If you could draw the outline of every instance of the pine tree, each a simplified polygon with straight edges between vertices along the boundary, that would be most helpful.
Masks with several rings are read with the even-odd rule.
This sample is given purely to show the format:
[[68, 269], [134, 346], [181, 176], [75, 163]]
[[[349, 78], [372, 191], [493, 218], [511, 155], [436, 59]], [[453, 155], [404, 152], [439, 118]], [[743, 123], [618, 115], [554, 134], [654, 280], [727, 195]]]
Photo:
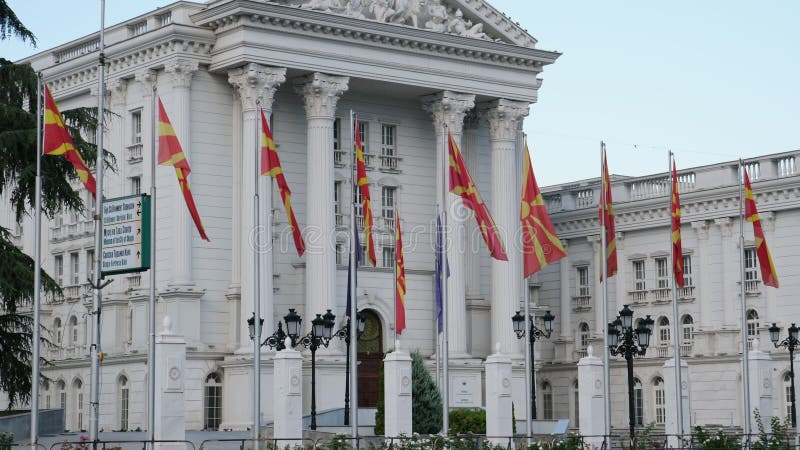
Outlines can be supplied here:
[[424, 434], [434, 434], [440, 432], [442, 425], [442, 415], [443, 407], [441, 395], [437, 386], [433, 378], [427, 369], [422, 356], [419, 352], [413, 352], [412, 355], [412, 428], [415, 433]]

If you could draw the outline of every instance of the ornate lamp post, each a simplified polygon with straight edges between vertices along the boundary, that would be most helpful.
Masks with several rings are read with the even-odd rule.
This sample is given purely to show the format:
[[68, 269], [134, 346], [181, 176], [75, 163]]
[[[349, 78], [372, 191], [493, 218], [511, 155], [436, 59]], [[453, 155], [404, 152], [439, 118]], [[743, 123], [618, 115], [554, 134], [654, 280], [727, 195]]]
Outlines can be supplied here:
[[[351, 319], [348, 315], [346, 324], [334, 334], [334, 336], [344, 340], [346, 347], [346, 365], [345, 388], [344, 413], [344, 424], [345, 426], [349, 425], [350, 419], [350, 353], [351, 349], [350, 330]], [[366, 319], [359, 313], [357, 313], [356, 322], [357, 332], [359, 336], [364, 332]], [[331, 313], [329, 309], [327, 313]]]
[[607, 331], [609, 342], [609, 350], [612, 355], [624, 357], [627, 363], [630, 444], [632, 449], [634, 444], [634, 436], [635, 418], [633, 360], [634, 356], [644, 356], [648, 346], [654, 322], [649, 315], [641, 321], [637, 328], [633, 329], [633, 311], [625, 304], [623, 309], [619, 312], [619, 316], [613, 323], [609, 323]]
[[[535, 393], [536, 387], [534, 377], [534, 344], [537, 338], [549, 338], [552, 332], [555, 316], [549, 310], [543, 315], [544, 331], [534, 325], [533, 315], [529, 316], [530, 326], [529, 349], [531, 364], [530, 370], [531, 388], [531, 396], [530, 401], [531, 403], [532, 419], [536, 419], [537, 415], [536, 410], [536, 397]], [[526, 333], [524, 316], [518, 310], [512, 318], [513, 328], [518, 339], [524, 338]]]
[[791, 379], [790, 383], [791, 409], [791, 417], [792, 427], [796, 427], [796, 409], [794, 365], [793, 366], [794, 352], [800, 342], [800, 328], [793, 323], [788, 329], [789, 336], [781, 341], [780, 335], [781, 328], [773, 323], [769, 330], [771, 340], [776, 348], [785, 347], [789, 350], [790, 356], [790, 375]]

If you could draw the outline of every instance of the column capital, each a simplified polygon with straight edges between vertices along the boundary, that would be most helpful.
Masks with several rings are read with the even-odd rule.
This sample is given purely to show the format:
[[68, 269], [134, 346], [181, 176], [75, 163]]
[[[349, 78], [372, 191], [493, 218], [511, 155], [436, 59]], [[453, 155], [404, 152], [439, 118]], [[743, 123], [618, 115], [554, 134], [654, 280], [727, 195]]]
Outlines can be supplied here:
[[733, 221], [729, 217], [720, 218], [714, 219], [714, 224], [718, 226], [720, 229], [723, 237], [731, 237], [732, 233]]
[[334, 119], [338, 101], [342, 94], [349, 89], [349, 77], [341, 76], [333, 76], [317, 72], [294, 80], [295, 91], [304, 98], [306, 114], [308, 119], [317, 118]]
[[769, 211], [767, 212], [760, 212], [759, 217], [761, 220], [762, 225], [765, 231], [772, 232], [775, 228], [775, 221], [776, 217], [775, 212]]
[[106, 95], [112, 99], [114, 103], [124, 103], [127, 93], [128, 80], [117, 78], [116, 79], [108, 80], [106, 83]]
[[475, 107], [475, 94], [464, 94], [447, 91], [422, 97], [422, 108], [431, 115], [434, 121], [434, 126], [437, 134], [441, 133], [444, 123], [454, 134], [461, 134], [463, 130], [466, 113]]
[[190, 88], [193, 75], [199, 68], [199, 61], [181, 58], [179, 59], [174, 59], [167, 62], [164, 69], [168, 79], [173, 87], [177, 87]]
[[699, 240], [704, 240], [708, 239], [708, 222], [704, 220], [702, 221], [697, 221], [691, 222], [691, 226], [695, 231]]
[[274, 99], [274, 95], [277, 89], [286, 79], [286, 68], [267, 67], [254, 63], [250, 63], [245, 66], [235, 69], [228, 72], [228, 81], [235, 89], [241, 102], [243, 110], [255, 110], [259, 102], [264, 109], [271, 110]]
[[480, 109], [485, 115], [489, 124], [490, 136], [490, 140], [497, 141], [515, 141], [522, 119], [528, 115], [530, 108], [528, 103], [524, 102], [512, 101], [504, 99], [497, 99], [480, 105]]
[[157, 70], [148, 68], [135, 72], [134, 76], [134, 80], [144, 86], [146, 90], [150, 91], [157, 81]]

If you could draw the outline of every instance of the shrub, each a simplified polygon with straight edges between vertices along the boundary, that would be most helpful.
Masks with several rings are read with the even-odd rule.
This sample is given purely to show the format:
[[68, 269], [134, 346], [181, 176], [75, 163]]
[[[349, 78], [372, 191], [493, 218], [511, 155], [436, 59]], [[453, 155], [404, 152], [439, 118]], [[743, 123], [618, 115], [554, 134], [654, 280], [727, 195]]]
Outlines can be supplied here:
[[449, 414], [450, 426], [450, 435], [471, 434], [475, 434], [486, 435], [486, 414], [485, 410], [476, 408], [460, 408], [451, 410]]
[[741, 441], [738, 437], [726, 435], [720, 429], [714, 434], [710, 434], [700, 426], [694, 426], [694, 439], [697, 443], [699, 447], [706, 449], [724, 449], [739, 448], [741, 445]]
[[414, 433], [425, 434], [435, 434], [441, 431], [442, 425], [442, 417], [443, 405], [441, 396], [438, 387], [425, 366], [422, 355], [418, 352], [411, 353], [412, 361], [412, 429]]
[[0, 450], [10, 450], [14, 440], [14, 436], [13, 433], [7, 432], [0, 432]]

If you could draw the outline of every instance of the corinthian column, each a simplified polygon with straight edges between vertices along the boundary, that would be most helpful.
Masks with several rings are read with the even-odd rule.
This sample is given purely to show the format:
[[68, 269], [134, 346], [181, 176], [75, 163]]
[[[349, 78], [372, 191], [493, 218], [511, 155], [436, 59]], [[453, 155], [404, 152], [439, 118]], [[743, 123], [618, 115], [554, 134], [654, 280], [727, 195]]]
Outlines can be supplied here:
[[[239, 240], [231, 245], [239, 249], [238, 255], [241, 272], [239, 279], [241, 284], [241, 300], [240, 315], [238, 319], [239, 335], [239, 346], [242, 351], [251, 352], [252, 346], [247, 328], [247, 320], [253, 314], [255, 293], [254, 289], [255, 277], [260, 276], [259, 302], [261, 315], [265, 319], [261, 336], [271, 335], [274, 323], [272, 295], [273, 291], [273, 269], [271, 247], [271, 232], [269, 225], [272, 191], [272, 179], [259, 179], [259, 205], [261, 229], [254, 229], [254, 196], [256, 188], [256, 178], [255, 171], [260, 165], [260, 148], [258, 132], [259, 120], [258, 107], [262, 107], [267, 118], [271, 113], [275, 91], [285, 80], [286, 69], [266, 67], [251, 63], [246, 66], [229, 72], [228, 81], [235, 89], [241, 102], [241, 137], [235, 140], [241, 143], [241, 149], [235, 149], [234, 153], [240, 156], [239, 182], [241, 186], [238, 191], [241, 197], [233, 201], [238, 207], [239, 233], [234, 235]], [[257, 251], [261, 270], [259, 274], [255, 274], [255, 261], [253, 251]], [[259, 237], [260, 248], [255, 248], [257, 233]]]
[[445, 181], [442, 175], [442, 157], [448, 150], [445, 141], [448, 129], [456, 142], [460, 147], [465, 115], [475, 104], [475, 96], [470, 94], [461, 94], [448, 91], [423, 97], [423, 109], [432, 116], [436, 137], [436, 182], [438, 203], [446, 205], [448, 228], [448, 242], [447, 255], [450, 271], [447, 287], [448, 331], [451, 358], [469, 357], [467, 352], [465, 299], [466, 295], [465, 270], [465, 219], [472, 216], [463, 205], [460, 198], [450, 193], [446, 194], [446, 199], [441, 198], [442, 187]]
[[508, 354], [518, 354], [522, 352], [522, 341], [516, 338], [509, 328], [510, 319], [514, 314], [521, 298], [521, 247], [517, 242], [520, 226], [520, 191], [515, 174], [520, 171], [517, 141], [517, 131], [520, 123], [529, 113], [528, 103], [498, 99], [487, 104], [485, 113], [489, 124], [491, 151], [491, 198], [490, 209], [509, 257], [508, 261], [491, 260], [491, 302], [492, 344], [500, 343], [500, 352]]
[[335, 233], [333, 186], [334, 181], [333, 160], [333, 129], [336, 109], [339, 98], [348, 88], [349, 78], [318, 73], [312, 74], [295, 80], [295, 89], [304, 99], [307, 118], [307, 180], [306, 287], [305, 320], [306, 328], [310, 330], [311, 320], [315, 314], [320, 314], [335, 307], [335, 276], [336, 272], [335, 255]]

